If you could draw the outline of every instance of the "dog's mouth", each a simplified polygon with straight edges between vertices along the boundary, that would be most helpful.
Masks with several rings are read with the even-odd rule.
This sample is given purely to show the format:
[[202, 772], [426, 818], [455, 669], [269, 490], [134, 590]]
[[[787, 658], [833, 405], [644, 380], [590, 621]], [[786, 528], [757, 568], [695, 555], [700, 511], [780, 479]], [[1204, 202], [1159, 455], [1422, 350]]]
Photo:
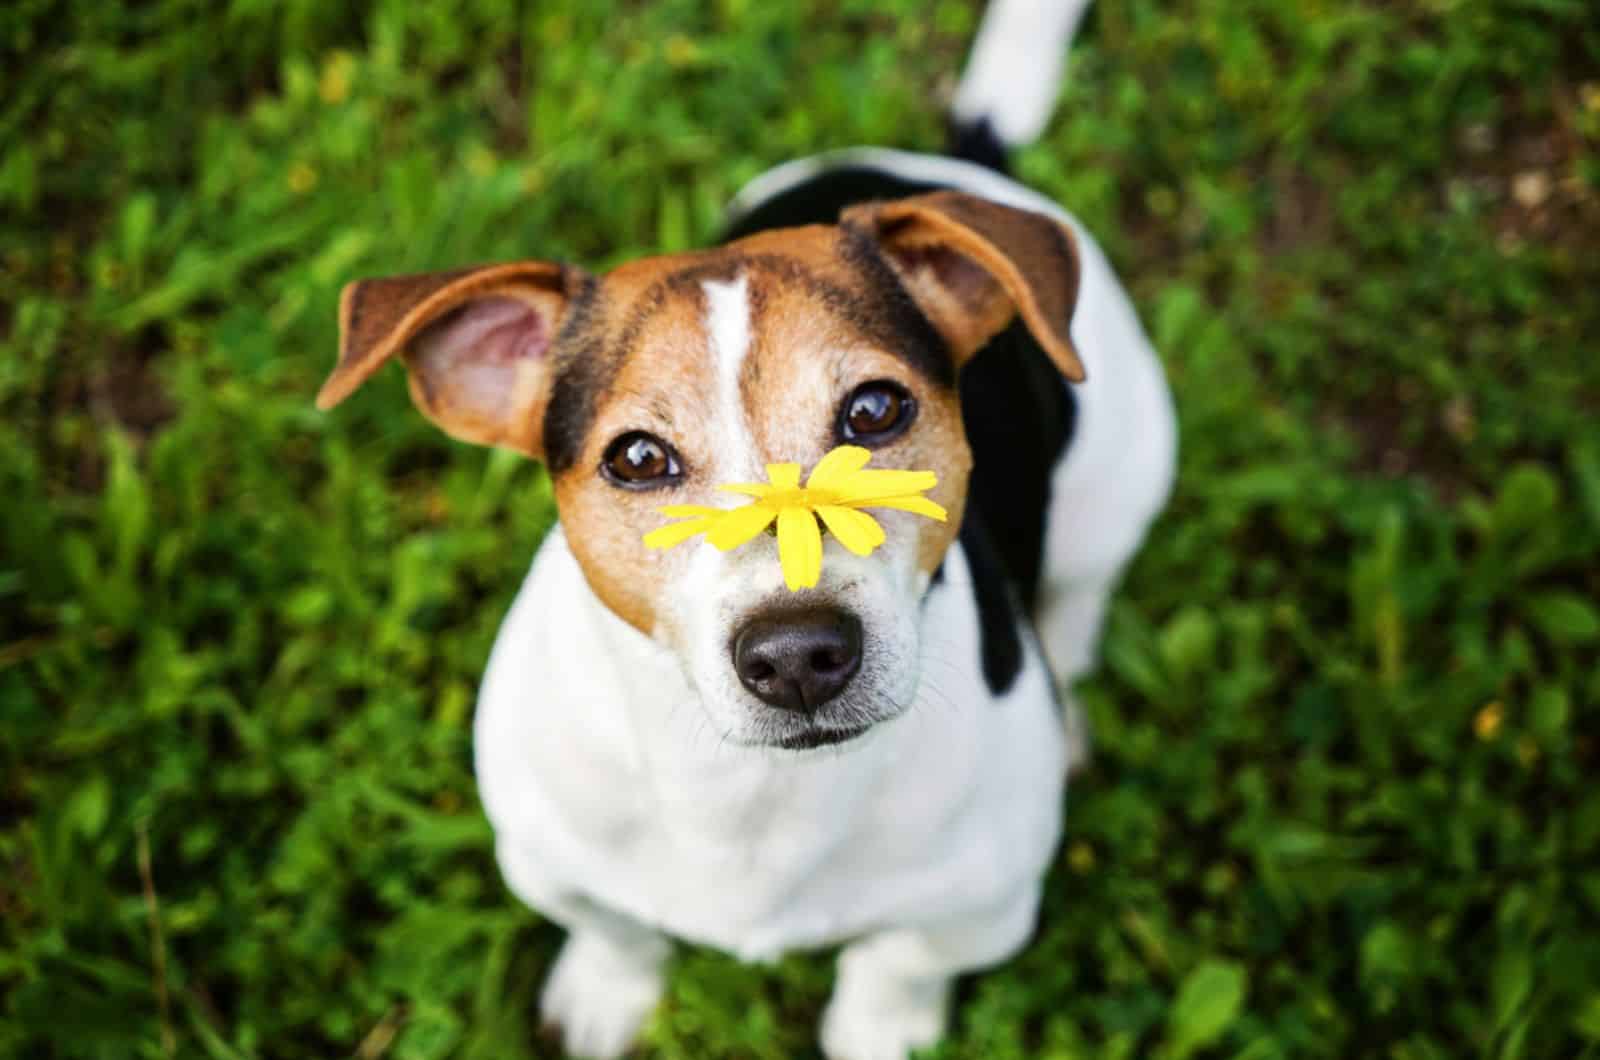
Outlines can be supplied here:
[[846, 728], [834, 728], [826, 729], [810, 726], [799, 732], [786, 735], [778, 739], [773, 745], [786, 750], [807, 750], [849, 742], [866, 733], [872, 727], [869, 725], [859, 725]]

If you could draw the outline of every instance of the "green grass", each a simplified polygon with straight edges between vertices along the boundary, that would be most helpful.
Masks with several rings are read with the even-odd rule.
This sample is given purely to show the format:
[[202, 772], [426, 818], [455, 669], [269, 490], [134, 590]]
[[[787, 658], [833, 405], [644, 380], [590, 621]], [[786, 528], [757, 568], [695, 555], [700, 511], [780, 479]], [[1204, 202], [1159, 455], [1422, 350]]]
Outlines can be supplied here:
[[[471, 698], [497, 623], [553, 511], [537, 466], [447, 442], [411, 410], [396, 370], [329, 417], [310, 406], [334, 350], [336, 291], [348, 278], [534, 255], [605, 265], [707, 239], [740, 182], [795, 154], [860, 142], [937, 148], [940, 94], [958, 67], [978, 11], [965, 0], [511, 4], [188, 3], [23, 0], [0, 13], [0, 915], [0, 1055], [23, 1057], [518, 1057], [555, 1055], [535, 1034], [535, 995], [560, 934], [511, 900], [497, 877], [469, 766]], [[1259, 0], [1103, 0], [1078, 46], [1056, 121], [1018, 169], [1100, 233], [1167, 360], [1185, 432], [1179, 490], [1114, 608], [1101, 674], [1085, 686], [1098, 755], [1069, 798], [1069, 830], [1036, 943], [1011, 965], [971, 981], [940, 1057], [1600, 1057], [1600, 100], [1600, 25], [1588, 0], [1434, 0], [1410, 4]], [[706, 951], [683, 950], [642, 1053], [659, 1058], [807, 1056], [832, 975], [824, 954], [751, 969]]]

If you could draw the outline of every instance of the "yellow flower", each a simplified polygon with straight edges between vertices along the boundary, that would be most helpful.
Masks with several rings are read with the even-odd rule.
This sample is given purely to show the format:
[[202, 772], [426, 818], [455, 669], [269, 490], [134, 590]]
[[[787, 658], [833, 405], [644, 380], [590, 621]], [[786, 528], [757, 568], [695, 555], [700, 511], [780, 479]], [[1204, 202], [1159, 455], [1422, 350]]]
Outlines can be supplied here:
[[846, 445], [834, 448], [820, 460], [802, 488], [798, 463], [767, 464], [769, 484], [747, 483], [719, 485], [720, 490], [751, 496], [751, 503], [730, 510], [693, 505], [674, 505], [659, 509], [663, 515], [682, 521], [665, 525], [643, 536], [646, 547], [665, 550], [704, 532], [711, 545], [725, 552], [747, 543], [776, 522], [780, 562], [789, 590], [816, 586], [820, 576], [822, 555], [821, 522], [848, 551], [866, 557], [886, 540], [878, 521], [858, 509], [868, 507], [904, 510], [943, 522], [947, 519], [946, 509], [920, 495], [938, 483], [933, 471], [865, 469], [872, 455], [866, 448]]
[[1495, 738], [1502, 726], [1505, 712], [1503, 704], [1498, 701], [1491, 701], [1479, 710], [1475, 716], [1473, 724], [1475, 733], [1479, 739], [1487, 742]]

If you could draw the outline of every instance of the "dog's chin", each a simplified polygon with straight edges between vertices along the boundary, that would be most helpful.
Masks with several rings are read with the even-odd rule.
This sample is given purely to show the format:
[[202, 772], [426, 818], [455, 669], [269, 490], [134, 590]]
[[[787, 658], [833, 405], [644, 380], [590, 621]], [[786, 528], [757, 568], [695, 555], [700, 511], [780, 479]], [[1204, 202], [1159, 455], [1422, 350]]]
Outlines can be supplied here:
[[899, 713], [863, 715], [861, 711], [850, 711], [847, 716], [830, 717], [826, 711], [815, 717], [801, 717], [786, 712], [762, 711], [770, 716], [748, 719], [727, 735], [729, 742], [752, 748], [762, 748], [781, 752], [800, 753], [830, 749], [839, 752], [849, 751], [870, 741], [870, 736]]
[[869, 725], [860, 725], [848, 728], [825, 728], [814, 725], [809, 725], [798, 732], [778, 737], [775, 741], [764, 745], [787, 751], [804, 751], [847, 744], [866, 734], [873, 727]]

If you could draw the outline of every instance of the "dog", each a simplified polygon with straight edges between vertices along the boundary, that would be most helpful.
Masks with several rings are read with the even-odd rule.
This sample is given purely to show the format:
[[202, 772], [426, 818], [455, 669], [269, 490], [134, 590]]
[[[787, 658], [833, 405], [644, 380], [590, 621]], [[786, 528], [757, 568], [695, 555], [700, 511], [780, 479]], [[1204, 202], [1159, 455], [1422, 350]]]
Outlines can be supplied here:
[[[510, 890], [570, 933], [542, 992], [541, 1009], [575, 1056], [614, 1057], [628, 1049], [661, 996], [670, 937], [718, 948], [751, 961], [843, 943], [819, 1038], [833, 1060], [897, 1060], [942, 1036], [953, 977], [1004, 961], [1029, 939], [1060, 832], [1068, 768], [1087, 754], [1086, 731], [1067, 686], [1091, 668], [1108, 596], [1168, 496], [1174, 472], [1176, 422], [1160, 363], [1104, 255], [1075, 219], [999, 171], [1009, 150], [1037, 135], [1049, 112], [1067, 43], [1087, 1], [1000, 0], [986, 15], [954, 105], [955, 157], [861, 148], [788, 163], [757, 179], [734, 200], [727, 240], [707, 250], [631, 261], [600, 277], [572, 265], [535, 260], [352, 283], [341, 295], [341, 354], [317, 401], [331, 408], [395, 356], [405, 363], [414, 404], [449, 435], [544, 461], [560, 512], [501, 628], [483, 681], [475, 721], [475, 766], [499, 864]], [[841, 442], [870, 448], [876, 466], [935, 470], [946, 524], [884, 511], [885, 544], [865, 558], [829, 539], [817, 586], [787, 591], [772, 538], [723, 553], [700, 542], [654, 553], [640, 542], [668, 504], [732, 505], [715, 485], [760, 479], [765, 463], [814, 463]]]

